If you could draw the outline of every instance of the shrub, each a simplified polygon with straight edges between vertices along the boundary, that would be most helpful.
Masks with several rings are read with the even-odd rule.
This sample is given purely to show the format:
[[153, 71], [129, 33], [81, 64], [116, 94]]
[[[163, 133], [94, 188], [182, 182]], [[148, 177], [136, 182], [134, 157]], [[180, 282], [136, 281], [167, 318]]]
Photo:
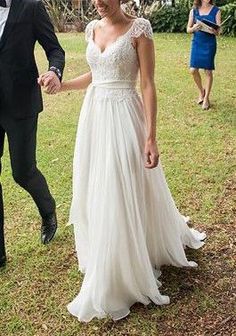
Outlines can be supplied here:
[[230, 17], [227, 21], [222, 27], [222, 33], [226, 35], [235, 36], [236, 36], [236, 2], [232, 3], [230, 3], [222, 7], [221, 8], [222, 14], [221, 12], [222, 17], [222, 21], [223, 21], [229, 17]]
[[151, 22], [154, 31], [159, 32], [182, 32], [186, 31], [186, 27], [188, 19], [189, 11], [188, 1], [183, 1], [183, 0], [176, 3], [175, 7], [165, 5], [165, 6], [155, 8], [148, 13], [148, 17]]
[[56, 31], [61, 32], [72, 31], [70, 30], [82, 31], [88, 22], [96, 17], [96, 12], [93, 7], [90, 1], [85, 7], [83, 3], [79, 8], [72, 7], [70, 2], [67, 0], [43, 0], [46, 8], [48, 12]]
[[70, 7], [67, 1], [63, 0], [57, 1], [59, 0], [43, 0], [52, 22], [57, 32], [64, 32], [67, 30], [67, 26], [68, 22], [72, 22], [75, 17], [75, 13], [74, 12]]
[[[181, 0], [175, 3], [175, 7], [165, 5], [161, 7], [156, 1], [156, 6], [152, 6], [146, 11], [146, 15], [151, 22], [153, 27], [154, 31], [159, 32], [186, 32], [186, 28], [188, 20], [189, 11], [191, 7], [193, 1]], [[222, 21], [230, 16], [226, 23], [222, 26], [222, 33], [226, 35], [236, 36], [236, 1], [224, 0], [214, 2], [218, 5], [223, 3], [227, 3], [220, 8], [222, 12]]]
[[235, 1], [229, 0], [215, 0], [215, 5], [219, 7], [226, 5], [226, 4], [234, 2]]

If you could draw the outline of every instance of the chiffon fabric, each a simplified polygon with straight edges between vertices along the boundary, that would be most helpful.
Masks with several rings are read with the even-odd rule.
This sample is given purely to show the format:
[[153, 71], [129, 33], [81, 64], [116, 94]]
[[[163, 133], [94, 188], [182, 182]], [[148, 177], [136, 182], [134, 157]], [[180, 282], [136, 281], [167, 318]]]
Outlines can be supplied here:
[[69, 222], [74, 225], [75, 242], [80, 272], [84, 273], [84, 278], [78, 294], [67, 306], [69, 312], [83, 322], [87, 322], [95, 317], [102, 318], [109, 316], [115, 321], [130, 314], [130, 308], [136, 301], [146, 305], [153, 301], [157, 306], [170, 303], [169, 297], [160, 293], [159, 288], [161, 284], [158, 279], [161, 265], [173, 265], [179, 267], [197, 267], [196, 262], [187, 260], [184, 249], [187, 246], [196, 249], [200, 248], [206, 235], [188, 227], [188, 219], [180, 214], [172, 197], [165, 178], [161, 163], [155, 168], [150, 170], [144, 167], [144, 148], [146, 136], [145, 115], [142, 101], [136, 89], [136, 85], [139, 68], [137, 53], [133, 45], [134, 37], [152, 38], [152, 29], [148, 20], [138, 18], [133, 21], [128, 31], [103, 51], [94, 43], [94, 28], [99, 23], [96, 19], [86, 27], [87, 53], [87, 60], [92, 72], [93, 81], [87, 90], [80, 115], [75, 146], [73, 169], [73, 197], [70, 212]]

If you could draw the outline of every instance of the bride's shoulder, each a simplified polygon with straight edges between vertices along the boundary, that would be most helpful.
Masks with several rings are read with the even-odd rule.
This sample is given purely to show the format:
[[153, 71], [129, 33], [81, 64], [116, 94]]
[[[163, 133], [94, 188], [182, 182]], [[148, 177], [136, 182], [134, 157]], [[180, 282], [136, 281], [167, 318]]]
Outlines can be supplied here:
[[99, 21], [98, 19], [95, 19], [91, 21], [86, 25], [85, 30], [85, 37], [86, 41], [90, 41], [88, 40], [92, 37], [94, 28], [95, 26]]
[[132, 36], [137, 38], [144, 34], [145, 37], [152, 38], [153, 36], [153, 30], [151, 24], [149, 20], [141, 17], [139, 17], [134, 20], [134, 22], [132, 32]]

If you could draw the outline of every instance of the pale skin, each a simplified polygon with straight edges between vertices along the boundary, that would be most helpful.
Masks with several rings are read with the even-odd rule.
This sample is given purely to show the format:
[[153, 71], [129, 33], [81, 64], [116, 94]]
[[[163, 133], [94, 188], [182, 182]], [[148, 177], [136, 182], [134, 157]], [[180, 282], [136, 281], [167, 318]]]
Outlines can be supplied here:
[[60, 89], [61, 85], [60, 81], [57, 75], [52, 71], [49, 71], [45, 73], [40, 75], [38, 79], [38, 83], [40, 86], [44, 88], [45, 92], [49, 94], [53, 94], [57, 93]]
[[[210, 101], [209, 99], [212, 87], [213, 81], [213, 71], [211, 70], [205, 70], [206, 77], [205, 90], [202, 84], [202, 79], [198, 68], [190, 68], [190, 70], [199, 92], [199, 96], [197, 102], [198, 103], [199, 103], [203, 102], [203, 106], [202, 104], [203, 109], [208, 109], [210, 106]], [[189, 18], [187, 28], [187, 32], [189, 33], [193, 33], [199, 30], [200, 30], [200, 24], [194, 23], [193, 14], [193, 9], [192, 9], [189, 14]], [[199, 7], [199, 11], [200, 15], [204, 15], [209, 13], [213, 6], [210, 2], [212, 1], [208, 0], [202, 0], [201, 5], [201, 7]], [[222, 12], [218, 11], [216, 17], [216, 22], [219, 26], [221, 23], [221, 13]], [[219, 35], [220, 31], [212, 28], [212, 31], [216, 36]]]
[[[157, 167], [159, 159], [159, 153], [156, 141], [156, 125], [157, 105], [156, 90], [154, 78], [155, 64], [154, 44], [152, 40], [141, 36], [141, 37], [134, 39], [132, 43], [137, 52], [140, 68], [141, 89], [143, 100], [146, 120], [147, 134], [144, 151], [145, 159], [145, 168], [152, 169]], [[103, 51], [121, 35], [125, 33], [132, 25], [134, 18], [123, 13], [118, 0], [95, 0], [94, 4], [101, 18], [98, 25], [95, 30], [93, 38], [98, 47]], [[75, 90], [79, 90], [86, 89], [92, 81], [91, 71], [74, 79], [62, 82], [61, 85], [60, 91]]]

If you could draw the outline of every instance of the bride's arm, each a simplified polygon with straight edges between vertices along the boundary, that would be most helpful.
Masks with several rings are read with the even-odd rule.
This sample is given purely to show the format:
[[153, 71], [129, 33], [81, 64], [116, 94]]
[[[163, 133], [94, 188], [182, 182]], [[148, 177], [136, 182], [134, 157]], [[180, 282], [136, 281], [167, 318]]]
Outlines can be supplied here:
[[140, 68], [140, 72], [141, 88], [143, 100], [146, 119], [147, 133], [147, 137], [145, 147], [145, 158], [146, 156], [145, 167], [148, 168], [155, 168], [158, 163], [159, 154], [156, 142], [156, 128], [157, 106], [157, 102], [155, 82], [154, 76], [155, 68], [155, 60], [154, 43], [152, 39], [142, 36], [136, 40], [136, 46], [139, 60]]
[[66, 81], [62, 82], [60, 92], [62, 91], [73, 90], [82, 90], [87, 88], [92, 81], [92, 76], [91, 72], [88, 72], [76, 78]]

